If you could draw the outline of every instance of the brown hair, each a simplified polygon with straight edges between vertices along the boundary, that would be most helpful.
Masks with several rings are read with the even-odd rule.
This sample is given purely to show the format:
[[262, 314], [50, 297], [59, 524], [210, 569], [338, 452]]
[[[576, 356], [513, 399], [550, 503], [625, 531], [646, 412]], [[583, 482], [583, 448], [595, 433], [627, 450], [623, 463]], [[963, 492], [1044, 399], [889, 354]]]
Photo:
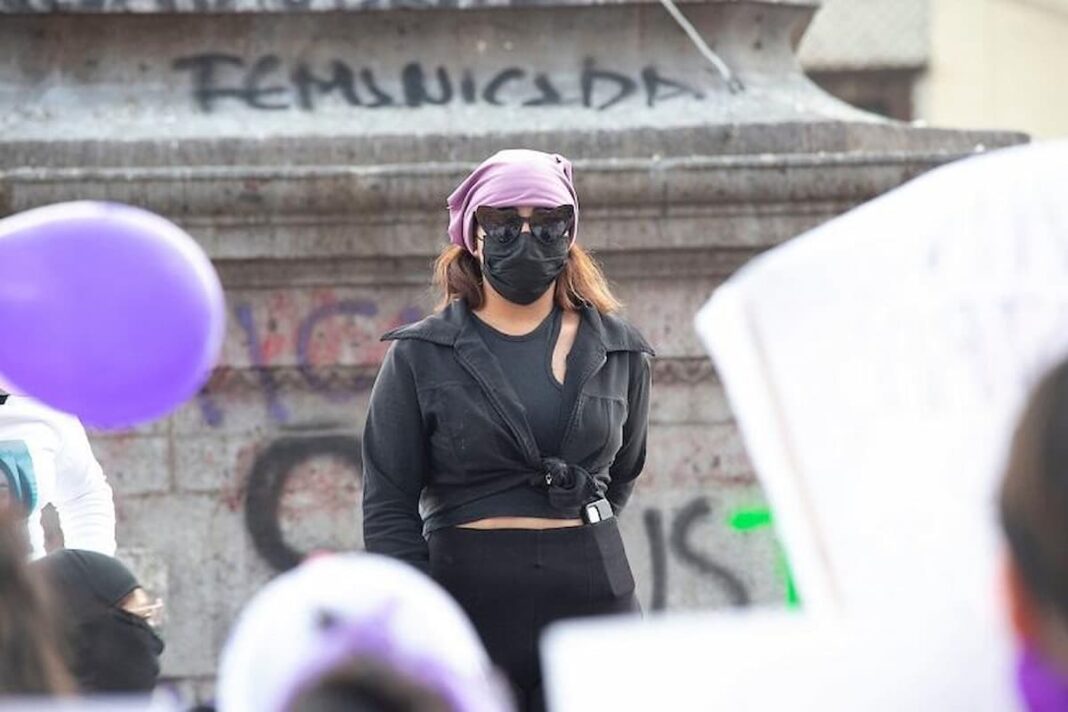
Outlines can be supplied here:
[[1045, 376], [1032, 393], [1015, 432], [1000, 495], [1000, 517], [1016, 570], [1035, 602], [1068, 623], [1068, 360]]
[[41, 583], [37, 577], [39, 571], [31, 570], [27, 563], [29, 550], [22, 519], [16, 515], [16, 508], [0, 509], [0, 695], [74, 693], [75, 685], [64, 664], [61, 639], [54, 613]]
[[[587, 251], [576, 243], [570, 248], [568, 261], [556, 282], [555, 293], [555, 303], [565, 310], [574, 310], [583, 304], [589, 304], [605, 315], [619, 310], [622, 304], [612, 293], [601, 267]], [[484, 301], [482, 270], [478, 259], [463, 246], [449, 245], [442, 252], [435, 262], [433, 283], [441, 292], [441, 298], [436, 308], [440, 310], [456, 299], [464, 299], [472, 310], [480, 308]]]
[[325, 675], [299, 694], [286, 708], [293, 712], [451, 712], [452, 706], [437, 692], [403, 676], [387, 664], [366, 658], [359, 657], [343, 664]]

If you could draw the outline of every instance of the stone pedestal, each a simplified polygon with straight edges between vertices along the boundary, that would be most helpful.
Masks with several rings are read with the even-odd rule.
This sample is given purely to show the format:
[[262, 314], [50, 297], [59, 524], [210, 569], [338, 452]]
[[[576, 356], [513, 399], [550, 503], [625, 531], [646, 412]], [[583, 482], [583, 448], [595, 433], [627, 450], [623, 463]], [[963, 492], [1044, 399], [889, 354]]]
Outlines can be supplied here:
[[682, 9], [742, 84], [733, 90], [658, 3], [635, 1], [412, 2], [333, 0], [0, 0], [0, 215], [75, 197], [117, 200], [156, 210], [185, 226], [212, 255], [228, 289], [230, 325], [222, 363], [204, 394], [165, 422], [93, 440], [118, 492], [122, 544], [152, 551], [166, 565], [171, 622], [165, 670], [174, 677], [211, 682], [217, 651], [240, 604], [276, 570], [313, 547], [359, 547], [359, 438], [370, 385], [384, 351], [378, 334], [429, 311], [429, 264], [445, 242], [445, 197], [477, 161], [499, 148], [521, 146], [561, 152], [575, 160], [586, 244], [596, 251], [635, 321], [658, 349], [648, 467], [623, 525], [646, 609], [777, 602], [784, 596], [769, 531], [741, 532], [728, 525], [732, 511], [763, 502], [714, 373], [692, 333], [691, 316], [719, 282], [750, 257], [946, 161], [1023, 140], [1019, 135], [921, 129], [880, 120], [826, 96], [802, 74], [792, 50], [819, 4], [813, 0], [683, 2]]

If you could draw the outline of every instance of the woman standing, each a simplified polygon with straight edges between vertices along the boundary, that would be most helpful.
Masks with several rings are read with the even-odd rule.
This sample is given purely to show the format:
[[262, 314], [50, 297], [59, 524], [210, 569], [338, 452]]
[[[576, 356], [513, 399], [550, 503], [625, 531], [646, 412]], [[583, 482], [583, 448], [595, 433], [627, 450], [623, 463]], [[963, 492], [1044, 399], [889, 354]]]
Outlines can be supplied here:
[[576, 242], [579, 214], [570, 163], [561, 156], [526, 150], [506, 150], [482, 163], [449, 197], [451, 244], [438, 259], [434, 279], [444, 292], [438, 313], [385, 335], [392, 343], [373, 389], [364, 436], [364, 535], [367, 550], [403, 559], [432, 575], [457, 599], [473, 621], [494, 661], [509, 674], [524, 710], [543, 707], [537, 649], [539, 633], [549, 622], [570, 617], [638, 611], [633, 580], [616, 521], [645, 462], [652, 350], [635, 329], [612, 313], [619, 307], [597, 265]]

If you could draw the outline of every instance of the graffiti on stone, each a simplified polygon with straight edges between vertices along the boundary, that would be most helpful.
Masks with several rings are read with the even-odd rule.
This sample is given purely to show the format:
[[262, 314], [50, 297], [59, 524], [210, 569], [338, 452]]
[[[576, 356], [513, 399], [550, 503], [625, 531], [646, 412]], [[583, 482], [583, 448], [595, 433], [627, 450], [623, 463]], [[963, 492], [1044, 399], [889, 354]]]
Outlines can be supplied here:
[[[330, 401], [343, 402], [371, 390], [375, 374], [388, 346], [379, 340], [380, 335], [392, 328], [415, 321], [424, 313], [416, 306], [407, 306], [395, 311], [384, 311], [378, 303], [369, 299], [327, 299], [308, 308], [305, 313], [295, 313], [287, 295], [277, 295], [284, 306], [276, 314], [270, 304], [260, 319], [251, 303], [238, 301], [231, 309], [237, 329], [241, 334], [253, 386], [261, 393], [270, 423], [284, 426], [292, 421], [292, 413], [285, 399], [285, 390], [279, 381], [290, 375], [279, 364], [292, 362], [298, 388], [311, 391]], [[216, 394], [241, 373], [242, 369], [222, 368], [197, 396], [197, 404], [204, 422], [214, 428], [222, 427], [225, 420], [225, 400]]]
[[669, 586], [668, 557], [672, 556], [684, 567], [694, 572], [721, 590], [731, 605], [740, 606], [750, 605], [751, 594], [743, 581], [731, 568], [697, 546], [693, 539], [695, 526], [714, 513], [706, 497], [696, 497], [682, 506], [671, 519], [670, 524], [666, 527], [664, 513], [659, 508], [647, 508], [643, 513], [643, 522], [648, 542], [652, 575], [652, 594], [651, 609], [655, 611], [666, 609]]
[[[262, 450], [253, 463], [248, 479], [245, 497], [245, 522], [254, 547], [263, 559], [277, 571], [285, 571], [297, 565], [308, 554], [286, 540], [282, 521], [285, 517], [284, 496], [295, 473], [315, 458], [332, 458], [342, 467], [331, 476], [311, 478], [334, 510], [333, 515], [354, 523], [360, 521], [354, 496], [348, 493], [351, 502], [331, 494], [339, 488], [362, 490], [362, 468], [359, 440], [355, 436], [333, 435], [281, 437]], [[706, 497], [696, 497], [668, 515], [659, 507], [646, 507], [642, 515], [651, 564], [652, 592], [650, 608], [655, 611], [667, 609], [669, 585], [669, 559], [721, 590], [732, 605], [744, 606], [751, 602], [751, 594], [743, 580], [730, 567], [696, 545], [693, 539], [696, 525], [714, 514]], [[326, 549], [337, 545], [333, 542], [321, 542]]]
[[[249, 474], [245, 499], [245, 523], [254, 547], [261, 557], [277, 571], [285, 571], [299, 564], [309, 552], [300, 550], [286, 538], [282, 521], [287, 519], [286, 505], [287, 485], [298, 485], [304, 492], [292, 493], [294, 497], [303, 494], [318, 497], [303, 508], [288, 518], [299, 520], [303, 515], [324, 509], [341, 510], [328, 513], [332, 519], [343, 518], [354, 524], [358, 521], [355, 493], [359, 491], [362, 468], [360, 444], [356, 437], [347, 435], [288, 436], [274, 441], [258, 455]], [[315, 470], [313, 462], [317, 459], [333, 460], [334, 467]], [[313, 475], [304, 482], [295, 482], [302, 468], [311, 468]], [[323, 542], [322, 546], [331, 546], [334, 542]]]
[[469, 105], [537, 107], [573, 106], [602, 111], [641, 100], [648, 108], [679, 98], [704, 99], [704, 93], [680, 80], [666, 77], [656, 65], [646, 65], [635, 74], [599, 64], [593, 57], [586, 57], [573, 73], [578, 80], [529, 67], [511, 66], [488, 72], [409, 61], [395, 70], [359, 66], [339, 58], [320, 63], [288, 62], [273, 53], [250, 59], [227, 53], [204, 53], [176, 58], [171, 69], [188, 77], [193, 101], [199, 112], [211, 113], [237, 107], [261, 111], [316, 110], [327, 105], [371, 110], [390, 107], [416, 109], [436, 106]]

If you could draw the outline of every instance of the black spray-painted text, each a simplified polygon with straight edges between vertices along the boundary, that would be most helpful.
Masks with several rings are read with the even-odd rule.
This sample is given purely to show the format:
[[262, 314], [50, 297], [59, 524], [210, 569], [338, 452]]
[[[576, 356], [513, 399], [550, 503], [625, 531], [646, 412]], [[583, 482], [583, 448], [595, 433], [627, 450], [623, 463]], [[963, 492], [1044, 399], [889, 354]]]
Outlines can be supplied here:
[[652, 64], [633, 74], [600, 66], [593, 58], [585, 59], [575, 75], [565, 80], [536, 69], [512, 66], [489, 72], [435, 66], [429, 68], [418, 62], [409, 62], [394, 72], [357, 66], [341, 60], [313, 64], [306, 62], [286, 63], [276, 55], [266, 55], [250, 61], [231, 54], [209, 53], [177, 58], [171, 68], [190, 76], [193, 99], [200, 111], [211, 113], [234, 105], [263, 111], [314, 110], [329, 104], [368, 109], [465, 105], [541, 107], [575, 106], [600, 111], [639, 101], [649, 107], [680, 98], [703, 99], [705, 95], [696, 88], [665, 76]]

